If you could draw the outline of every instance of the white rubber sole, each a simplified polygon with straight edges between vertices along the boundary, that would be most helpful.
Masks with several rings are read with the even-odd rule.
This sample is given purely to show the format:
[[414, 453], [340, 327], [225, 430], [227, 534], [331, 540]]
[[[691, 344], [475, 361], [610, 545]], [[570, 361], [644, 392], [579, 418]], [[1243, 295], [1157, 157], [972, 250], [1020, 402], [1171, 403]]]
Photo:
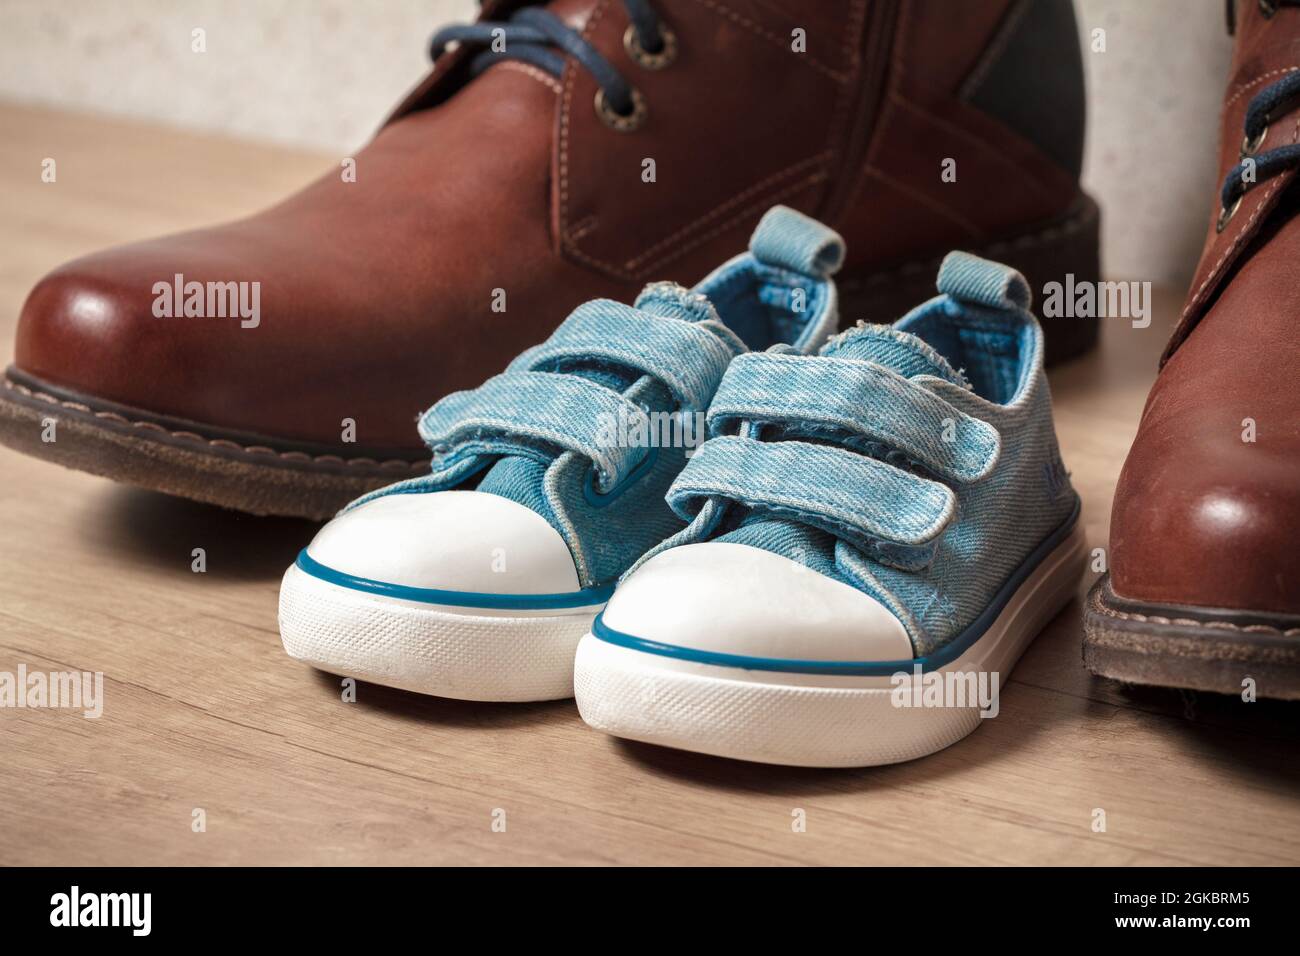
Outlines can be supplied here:
[[[903, 694], [893, 676], [834, 676], [754, 670], [700, 663], [620, 646], [586, 634], [579, 645], [575, 662], [575, 693], [580, 714], [590, 726], [616, 736], [691, 751], [763, 763], [820, 767], [866, 766], [902, 762], [937, 752], [970, 734], [982, 721], [980, 705], [958, 706], [951, 697], [937, 706], [922, 706], [923, 697]], [[984, 675], [988, 687], [994, 674], [1002, 688], [1017, 660], [1041, 630], [1074, 595], [1084, 564], [1084, 540], [1081, 522], [1023, 582], [985, 633], [954, 661], [932, 672], [957, 685], [960, 675]], [[912, 706], [900, 705], [905, 696]]]
[[535, 701], [573, 697], [573, 660], [576, 647], [601, 605], [558, 613], [554, 611], [530, 612], [436, 606], [386, 597], [339, 586], [310, 575], [294, 565], [286, 571], [280, 588], [279, 623], [283, 645], [289, 656], [328, 672], [429, 695], [475, 701]]

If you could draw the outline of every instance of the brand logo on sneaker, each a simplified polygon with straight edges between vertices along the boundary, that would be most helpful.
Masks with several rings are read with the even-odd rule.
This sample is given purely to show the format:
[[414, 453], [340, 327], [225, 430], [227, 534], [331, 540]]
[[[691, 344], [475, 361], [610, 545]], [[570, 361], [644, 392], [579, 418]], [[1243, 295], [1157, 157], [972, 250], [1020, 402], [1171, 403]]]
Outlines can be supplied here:
[[1042, 312], [1047, 318], [1128, 318], [1134, 328], [1147, 328], [1151, 322], [1151, 282], [1124, 281], [1110, 282], [1076, 282], [1073, 273], [1065, 275], [1065, 283], [1053, 281], [1044, 285]]
[[82, 893], [77, 885], [73, 885], [68, 893], [56, 893], [51, 898], [50, 925], [56, 927], [130, 927], [134, 936], [148, 936], [151, 931], [151, 893]]
[[983, 671], [931, 671], [924, 674], [920, 664], [914, 664], [912, 671], [899, 671], [891, 675], [891, 705], [898, 708], [979, 708], [981, 718], [997, 717], [999, 710], [999, 673]]
[[1049, 499], [1055, 500], [1065, 494], [1070, 487], [1069, 474], [1060, 458], [1055, 456], [1051, 461], [1042, 466], [1044, 479]]
[[256, 328], [260, 323], [260, 281], [209, 281], [205, 283], [196, 281], [185, 281], [183, 274], [176, 273], [172, 282], [160, 281], [151, 286], [155, 297], [151, 311], [156, 318], [240, 318], [241, 328]]

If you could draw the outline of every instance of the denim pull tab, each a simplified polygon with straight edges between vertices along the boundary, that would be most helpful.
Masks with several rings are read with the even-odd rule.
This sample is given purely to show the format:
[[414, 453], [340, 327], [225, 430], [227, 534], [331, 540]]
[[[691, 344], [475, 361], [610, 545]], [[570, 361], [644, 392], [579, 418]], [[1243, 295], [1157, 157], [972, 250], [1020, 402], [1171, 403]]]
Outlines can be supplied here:
[[768, 210], [761, 219], [750, 240], [750, 251], [757, 260], [766, 265], [787, 269], [815, 278], [826, 278], [838, 271], [844, 261], [845, 243], [838, 233], [822, 223], [786, 206], [778, 205]]
[[938, 291], [966, 303], [1004, 310], [1028, 310], [1032, 302], [1032, 293], [1023, 275], [1011, 267], [959, 251], [952, 251], [943, 259], [937, 281]]

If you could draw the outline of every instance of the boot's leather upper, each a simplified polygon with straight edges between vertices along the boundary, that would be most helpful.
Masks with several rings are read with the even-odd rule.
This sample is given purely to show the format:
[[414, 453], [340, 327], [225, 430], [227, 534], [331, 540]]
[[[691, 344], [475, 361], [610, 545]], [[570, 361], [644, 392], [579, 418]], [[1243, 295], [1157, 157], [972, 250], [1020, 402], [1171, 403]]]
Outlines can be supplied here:
[[[530, 63], [508, 60], [472, 76], [472, 49], [448, 52], [356, 159], [355, 183], [333, 170], [278, 206], [234, 223], [107, 250], [64, 265], [39, 282], [22, 310], [16, 350], [18, 368], [69, 390], [149, 411], [272, 437], [337, 444], [343, 419], [353, 419], [362, 445], [419, 449], [414, 417], [440, 395], [477, 384], [524, 348], [544, 339], [575, 304], [602, 295], [627, 301], [647, 279], [697, 280], [715, 263], [741, 248], [763, 211], [779, 201], [826, 220], [848, 240], [847, 281], [893, 265], [994, 239], [1063, 214], [1075, 201], [1083, 103], [1069, 1], [828, 0], [815, 5], [749, 0], [651, 0], [677, 39], [676, 59], [660, 70], [641, 67], [623, 46], [629, 16], [620, 0], [563, 0], [548, 6], [620, 71], [645, 99], [645, 122], [632, 132], [614, 131], [596, 114], [596, 78], [571, 58], [558, 78]], [[153, 286], [179, 275], [187, 282], [260, 282], [260, 323], [248, 329], [232, 318], [155, 318]], [[1042, 78], [1031, 102], [1017, 92], [1044, 56], [1068, 67]], [[483, 18], [505, 19], [522, 4], [486, 3]], [[956, 181], [940, 177], [946, 159], [955, 159]]]
[[[1293, 169], [1254, 185], [1229, 216], [1215, 202], [1202, 255], [1181, 321], [1169, 344], [1117, 488], [1111, 524], [1111, 585], [1118, 596], [1145, 602], [1283, 613], [1300, 613], [1300, 341], [1300, 220]], [[1285, 6], [1274, 11], [1252, 2], [1237, 4], [1235, 53], [1223, 110], [1220, 175], [1227, 176], [1240, 161], [1245, 117], [1251, 98], [1287, 72], [1300, 70], [1300, 9]], [[1300, 142], [1300, 108], [1272, 118], [1257, 154]]]

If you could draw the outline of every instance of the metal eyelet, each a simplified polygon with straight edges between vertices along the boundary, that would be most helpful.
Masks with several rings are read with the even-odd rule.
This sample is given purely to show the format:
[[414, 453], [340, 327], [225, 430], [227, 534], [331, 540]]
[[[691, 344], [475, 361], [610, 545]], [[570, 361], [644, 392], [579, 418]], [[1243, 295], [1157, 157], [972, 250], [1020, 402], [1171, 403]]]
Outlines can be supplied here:
[[661, 70], [675, 60], [677, 53], [677, 37], [666, 26], [660, 25], [659, 32], [661, 43], [660, 49], [654, 53], [643, 48], [634, 25], [629, 24], [623, 36], [623, 43], [626, 51], [631, 58], [642, 67], [649, 70]]
[[606, 126], [620, 132], [630, 132], [640, 128], [645, 122], [647, 115], [647, 106], [644, 98], [635, 88], [631, 92], [633, 108], [629, 114], [620, 114], [609, 104], [603, 89], [598, 89], [595, 95], [594, 106], [596, 114]]
[[1266, 19], [1271, 19], [1277, 11], [1278, 7], [1276, 0], [1258, 0], [1258, 5], [1262, 16]]
[[1267, 135], [1269, 128], [1266, 124], [1253, 140], [1243, 136], [1239, 159], [1242, 159], [1255, 153], [1263, 143]]
[[1245, 194], [1238, 196], [1230, 206], [1223, 207], [1217, 222], [1216, 233], [1222, 233], [1230, 220], [1232, 219], [1240, 206]]

